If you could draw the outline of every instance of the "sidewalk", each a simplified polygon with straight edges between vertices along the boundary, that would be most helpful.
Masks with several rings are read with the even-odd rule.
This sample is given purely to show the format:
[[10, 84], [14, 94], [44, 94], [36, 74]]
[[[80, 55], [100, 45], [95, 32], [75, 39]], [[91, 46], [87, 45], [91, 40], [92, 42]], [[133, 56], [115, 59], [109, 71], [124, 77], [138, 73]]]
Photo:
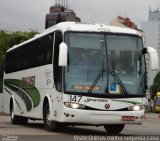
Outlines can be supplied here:
[[158, 119], [159, 118], [160, 120], [160, 113], [145, 113], [145, 119]]

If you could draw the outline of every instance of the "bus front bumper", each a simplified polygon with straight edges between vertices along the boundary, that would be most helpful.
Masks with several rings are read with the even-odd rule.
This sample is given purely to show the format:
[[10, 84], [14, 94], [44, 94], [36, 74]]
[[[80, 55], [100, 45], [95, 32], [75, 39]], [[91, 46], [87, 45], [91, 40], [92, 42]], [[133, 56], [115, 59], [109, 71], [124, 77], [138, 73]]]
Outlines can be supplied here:
[[59, 122], [73, 123], [84, 124], [97, 125], [114, 124], [142, 124], [142, 122], [144, 118], [144, 110], [136, 111], [101, 111], [85, 110], [75, 109], [67, 108], [64, 112], [62, 117]]

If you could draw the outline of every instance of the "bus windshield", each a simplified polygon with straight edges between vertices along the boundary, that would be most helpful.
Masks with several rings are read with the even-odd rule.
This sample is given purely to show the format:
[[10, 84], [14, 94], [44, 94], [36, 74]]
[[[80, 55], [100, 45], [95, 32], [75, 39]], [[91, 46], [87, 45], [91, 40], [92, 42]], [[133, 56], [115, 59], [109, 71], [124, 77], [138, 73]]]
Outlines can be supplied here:
[[64, 88], [66, 92], [97, 94], [104, 94], [102, 95], [111, 94], [115, 94], [140, 95], [144, 93], [145, 81], [146, 81], [145, 72], [145, 66], [144, 55], [141, 54], [142, 48], [142, 43], [141, 39], [137, 36], [125, 35], [120, 34], [90, 33], [68, 32], [65, 35], [65, 41], [68, 46], [68, 65], [65, 70], [65, 88]]

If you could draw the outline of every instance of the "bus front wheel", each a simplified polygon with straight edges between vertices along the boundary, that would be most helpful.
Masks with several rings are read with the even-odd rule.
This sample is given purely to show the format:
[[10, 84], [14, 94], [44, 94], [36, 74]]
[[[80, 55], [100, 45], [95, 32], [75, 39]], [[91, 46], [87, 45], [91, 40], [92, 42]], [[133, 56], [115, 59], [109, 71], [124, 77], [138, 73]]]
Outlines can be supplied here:
[[51, 120], [50, 119], [50, 111], [49, 106], [47, 103], [44, 108], [43, 115], [43, 119], [44, 125], [46, 130], [51, 131], [57, 131], [59, 127], [59, 123], [55, 121]]
[[105, 130], [109, 133], [114, 134], [118, 134], [119, 133], [124, 129], [125, 125], [126, 124], [107, 124], [109, 125], [104, 125]]

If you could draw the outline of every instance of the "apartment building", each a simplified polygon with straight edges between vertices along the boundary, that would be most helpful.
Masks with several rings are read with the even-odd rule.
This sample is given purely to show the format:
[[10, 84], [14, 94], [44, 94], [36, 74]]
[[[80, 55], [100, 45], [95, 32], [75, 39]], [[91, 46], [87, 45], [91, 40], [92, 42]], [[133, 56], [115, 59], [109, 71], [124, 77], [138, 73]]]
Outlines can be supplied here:
[[[159, 7], [157, 10], [153, 10], [152, 12], [151, 8], [150, 8], [148, 16], [148, 21], [143, 21], [141, 25], [141, 29], [145, 32], [146, 36], [146, 45], [149, 46], [150, 46], [156, 49], [158, 53], [159, 59], [159, 63], [160, 61], [160, 14]], [[158, 72], [159, 71], [153, 71], [150, 69], [148, 69], [148, 79], [149, 85], [152, 85], [153, 83], [153, 81], [155, 77]]]

